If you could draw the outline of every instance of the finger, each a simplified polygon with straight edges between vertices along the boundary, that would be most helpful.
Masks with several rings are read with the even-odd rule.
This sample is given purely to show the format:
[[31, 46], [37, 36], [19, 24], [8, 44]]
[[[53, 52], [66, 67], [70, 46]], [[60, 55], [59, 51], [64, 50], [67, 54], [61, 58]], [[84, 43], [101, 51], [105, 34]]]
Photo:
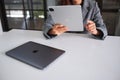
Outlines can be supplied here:
[[96, 28], [92, 28], [87, 30], [89, 31], [89, 32], [93, 34], [96, 34], [97, 32]]
[[87, 23], [87, 26], [95, 26], [95, 23], [94, 22], [89, 20]]
[[92, 29], [87, 30], [92, 33], [96, 31], [96, 29], [94, 28], [90, 28]]
[[63, 28], [59, 28], [59, 33], [63, 33], [67, 31], [67, 27], [61, 27]]
[[88, 24], [95, 23], [93, 21], [89, 20], [87, 22]]
[[90, 24], [85, 27], [88, 29], [96, 29], [96, 27], [94, 23]]
[[65, 27], [59, 27], [59, 31], [63, 32], [67, 31], [67, 28]]
[[93, 27], [86, 27], [87, 30], [91, 33], [96, 29]]
[[57, 30], [63, 26], [58, 25], [54, 25], [52, 29], [55, 30]]
[[63, 25], [58, 23], [56, 24], [55, 25], [55, 26], [59, 26], [60, 27], [65, 26]]
[[88, 23], [87, 26], [95, 26], [95, 23]]
[[90, 25], [88, 28], [90, 30], [91, 30], [95, 29], [94, 25]]
[[68, 30], [65, 28], [63, 28], [62, 31], [65, 32]]

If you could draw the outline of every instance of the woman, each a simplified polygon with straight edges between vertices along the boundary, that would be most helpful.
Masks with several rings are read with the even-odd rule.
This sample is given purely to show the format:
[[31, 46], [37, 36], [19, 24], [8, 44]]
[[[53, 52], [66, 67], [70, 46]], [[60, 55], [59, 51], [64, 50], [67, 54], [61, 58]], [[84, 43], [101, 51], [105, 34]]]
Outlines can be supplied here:
[[[87, 32], [92, 33], [90, 34], [96, 38], [100, 39], [104, 39], [107, 35], [107, 30], [102, 18], [101, 13], [100, 15], [100, 11], [98, 7], [97, 2], [96, 2], [92, 0], [62, 0], [60, 1], [61, 5], [80, 5], [82, 6], [83, 22], [85, 29], [84, 33], [85, 32]], [[61, 24], [58, 24], [54, 23], [54, 22], [51, 17], [51, 15], [48, 15], [48, 17], [44, 25], [43, 29], [43, 33], [45, 37], [49, 39], [59, 35], [67, 31], [68, 29], [67, 27]]]

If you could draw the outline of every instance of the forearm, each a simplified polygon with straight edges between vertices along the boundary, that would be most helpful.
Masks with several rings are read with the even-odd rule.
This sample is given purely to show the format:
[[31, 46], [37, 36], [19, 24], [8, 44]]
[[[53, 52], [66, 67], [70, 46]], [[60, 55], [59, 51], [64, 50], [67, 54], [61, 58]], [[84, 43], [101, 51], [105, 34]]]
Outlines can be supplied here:
[[100, 10], [97, 4], [97, 2], [94, 8], [94, 16], [93, 21], [94, 21], [96, 25], [96, 29], [99, 31], [99, 35], [97, 35], [94, 37], [101, 39], [105, 39], [105, 38], [107, 35], [107, 30], [106, 26], [103, 21], [102, 14], [101, 16]]
[[44, 24], [43, 27], [43, 32], [44, 36], [48, 39], [55, 37], [51, 35], [50, 36], [49, 32], [52, 28], [54, 24], [54, 20], [53, 22], [51, 15], [48, 15], [47, 19]]
[[97, 27], [98, 32], [99, 30], [99, 35], [95, 36], [97, 38], [104, 40], [107, 35], [107, 30], [105, 25], [101, 25], [100, 27]]

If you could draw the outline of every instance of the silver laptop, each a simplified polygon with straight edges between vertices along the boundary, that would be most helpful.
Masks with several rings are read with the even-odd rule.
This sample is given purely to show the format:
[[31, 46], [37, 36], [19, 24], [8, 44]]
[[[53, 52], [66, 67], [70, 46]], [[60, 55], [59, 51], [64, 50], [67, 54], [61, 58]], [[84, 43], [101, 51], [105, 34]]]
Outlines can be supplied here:
[[55, 23], [59, 23], [64, 25], [68, 27], [69, 31], [83, 31], [84, 30], [83, 26], [83, 22], [82, 13], [81, 6], [79, 5], [69, 5], [65, 6], [48, 6], [48, 10], [50, 14], [51, 15], [53, 20]]
[[44, 69], [46, 67], [60, 56], [66, 51], [59, 49], [48, 46], [34, 42], [30, 41], [28, 42], [23, 44], [7, 52], [6, 51], [6, 55], [10, 56], [11, 57], [21, 61], [35, 67], [39, 69]]

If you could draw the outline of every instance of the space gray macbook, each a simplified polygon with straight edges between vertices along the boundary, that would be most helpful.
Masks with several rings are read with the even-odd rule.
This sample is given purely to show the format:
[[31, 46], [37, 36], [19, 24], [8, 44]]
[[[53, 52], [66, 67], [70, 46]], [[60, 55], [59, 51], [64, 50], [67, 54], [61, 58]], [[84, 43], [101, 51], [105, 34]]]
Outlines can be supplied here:
[[6, 52], [6, 56], [7, 55], [18, 60], [28, 64], [35, 67], [39, 69], [44, 69], [46, 67], [60, 56], [66, 51], [56, 48], [55, 48], [48, 46], [38, 43], [30, 41], [28, 42], [27, 42], [11, 50]]
[[68, 6], [64, 5], [65, 6], [61, 5], [63, 6], [48, 6], [48, 10], [50, 14], [51, 15], [54, 22], [57, 23], [62, 24], [68, 27], [68, 31], [81, 31], [81, 33], [84, 29], [83, 25], [83, 21], [82, 14], [81, 5], [66, 5]]

